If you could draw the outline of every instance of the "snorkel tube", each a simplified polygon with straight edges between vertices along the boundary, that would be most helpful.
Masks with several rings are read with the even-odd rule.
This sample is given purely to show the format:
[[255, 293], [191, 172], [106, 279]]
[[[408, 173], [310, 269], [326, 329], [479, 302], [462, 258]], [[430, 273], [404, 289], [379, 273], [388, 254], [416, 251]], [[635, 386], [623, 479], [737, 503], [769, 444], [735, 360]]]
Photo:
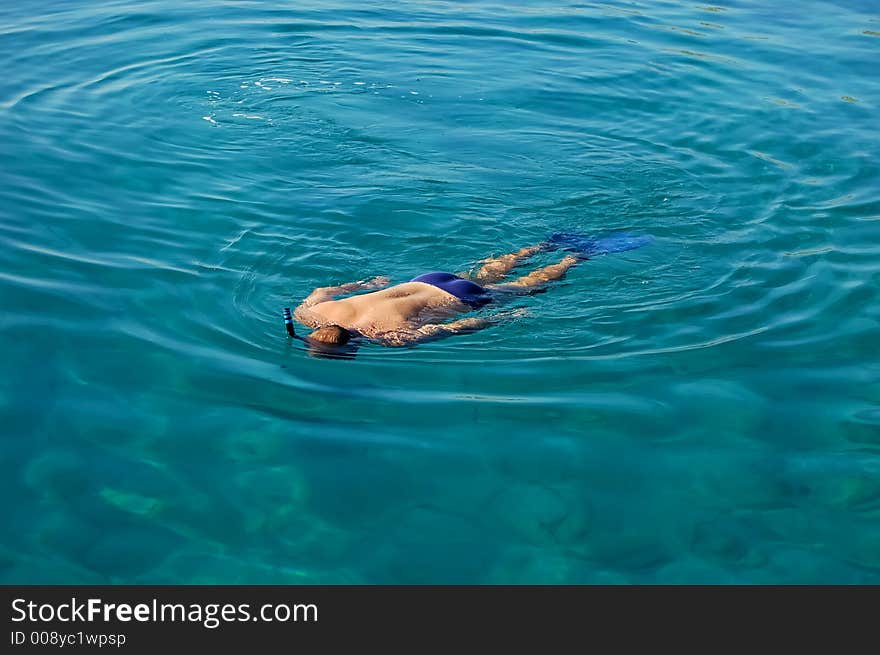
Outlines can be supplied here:
[[559, 232], [552, 234], [544, 244], [547, 250], [561, 249], [571, 252], [580, 259], [587, 259], [601, 255], [616, 253], [632, 250], [651, 243], [654, 239], [652, 235], [627, 232], [622, 231], [607, 234], [601, 237], [595, 238], [585, 234], [569, 232]]
[[294, 331], [293, 320], [291, 313], [290, 308], [285, 307], [283, 310], [285, 326], [288, 334], [291, 337], [298, 338]]

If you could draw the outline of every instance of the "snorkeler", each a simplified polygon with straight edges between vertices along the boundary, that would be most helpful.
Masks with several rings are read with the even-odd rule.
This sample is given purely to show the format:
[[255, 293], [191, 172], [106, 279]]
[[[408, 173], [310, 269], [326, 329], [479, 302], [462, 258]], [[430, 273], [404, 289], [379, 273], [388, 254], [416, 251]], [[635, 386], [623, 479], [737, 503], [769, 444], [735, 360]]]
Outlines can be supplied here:
[[[646, 243], [649, 237], [622, 233], [598, 239], [570, 233], [557, 233], [541, 244], [525, 247], [513, 253], [486, 259], [474, 275], [433, 272], [418, 276], [407, 282], [388, 287], [391, 279], [383, 276], [337, 286], [316, 288], [296, 309], [294, 315], [299, 322], [314, 329], [304, 340], [317, 349], [340, 347], [359, 336], [386, 346], [410, 346], [427, 340], [480, 330], [519, 313], [507, 311], [487, 316], [470, 317], [449, 321], [456, 316], [511, 297], [532, 294], [545, 289], [548, 283], [561, 279], [572, 266], [592, 256], [635, 248]], [[556, 263], [539, 268], [524, 276], [508, 281], [503, 280], [516, 266], [537, 253], [560, 248], [573, 252]], [[296, 338], [290, 309], [285, 309], [285, 320], [288, 333]], [[361, 291], [370, 292], [341, 299], [335, 297]]]

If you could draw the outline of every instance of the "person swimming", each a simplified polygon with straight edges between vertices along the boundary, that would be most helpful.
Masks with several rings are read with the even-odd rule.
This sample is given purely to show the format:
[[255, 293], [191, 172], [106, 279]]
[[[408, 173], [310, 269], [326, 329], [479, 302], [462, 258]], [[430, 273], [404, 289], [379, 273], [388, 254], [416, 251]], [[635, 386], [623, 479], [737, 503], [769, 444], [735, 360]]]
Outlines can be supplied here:
[[[285, 308], [285, 323], [290, 336], [301, 338], [295, 333], [293, 318], [314, 330], [303, 340], [315, 351], [332, 352], [361, 337], [391, 347], [410, 346], [425, 341], [479, 330], [521, 313], [508, 311], [486, 316], [470, 317], [449, 321], [456, 316], [516, 296], [536, 293], [545, 289], [548, 283], [561, 279], [578, 262], [596, 255], [639, 247], [646, 242], [645, 237], [619, 234], [596, 240], [578, 234], [556, 233], [543, 243], [525, 247], [512, 253], [483, 260], [479, 269], [472, 275], [438, 271], [422, 274], [406, 282], [389, 287], [390, 278], [383, 276], [336, 286], [315, 288], [291, 316], [289, 308]], [[559, 248], [573, 252], [556, 263], [541, 267], [524, 276], [508, 281], [503, 280], [514, 268], [537, 253]], [[341, 299], [336, 297], [361, 291], [370, 292]]]

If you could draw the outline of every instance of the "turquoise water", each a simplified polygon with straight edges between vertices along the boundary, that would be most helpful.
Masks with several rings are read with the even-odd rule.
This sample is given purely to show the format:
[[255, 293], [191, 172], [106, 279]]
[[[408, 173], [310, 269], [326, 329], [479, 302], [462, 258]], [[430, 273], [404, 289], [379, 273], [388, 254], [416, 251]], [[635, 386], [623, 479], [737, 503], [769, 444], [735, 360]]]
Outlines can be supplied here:
[[[0, 348], [0, 581], [20, 583], [656, 583], [880, 583], [880, 148], [878, 141], [880, 10], [875, 2], [729, 2], [715, 8], [689, 2], [564, 3], [540, 2], [279, 3], [92, 2], [70, 0], [0, 6], [0, 149]], [[354, 361], [314, 359], [285, 337], [279, 311], [316, 287], [385, 273], [399, 282], [431, 269], [457, 270], [564, 230], [599, 233], [619, 228], [656, 235], [651, 246], [583, 263], [549, 292], [522, 301], [527, 315], [486, 331], [404, 350], [364, 346]]]

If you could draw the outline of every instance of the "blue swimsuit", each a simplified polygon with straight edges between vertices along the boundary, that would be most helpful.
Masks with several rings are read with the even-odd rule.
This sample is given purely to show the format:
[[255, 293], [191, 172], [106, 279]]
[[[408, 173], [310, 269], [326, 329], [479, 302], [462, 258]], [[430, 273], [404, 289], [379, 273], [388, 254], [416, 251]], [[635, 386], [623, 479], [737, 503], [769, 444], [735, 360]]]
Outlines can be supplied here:
[[411, 281], [427, 283], [449, 293], [474, 309], [481, 307], [492, 301], [492, 297], [486, 289], [472, 281], [461, 278], [451, 273], [445, 272], [431, 272], [414, 277]]

